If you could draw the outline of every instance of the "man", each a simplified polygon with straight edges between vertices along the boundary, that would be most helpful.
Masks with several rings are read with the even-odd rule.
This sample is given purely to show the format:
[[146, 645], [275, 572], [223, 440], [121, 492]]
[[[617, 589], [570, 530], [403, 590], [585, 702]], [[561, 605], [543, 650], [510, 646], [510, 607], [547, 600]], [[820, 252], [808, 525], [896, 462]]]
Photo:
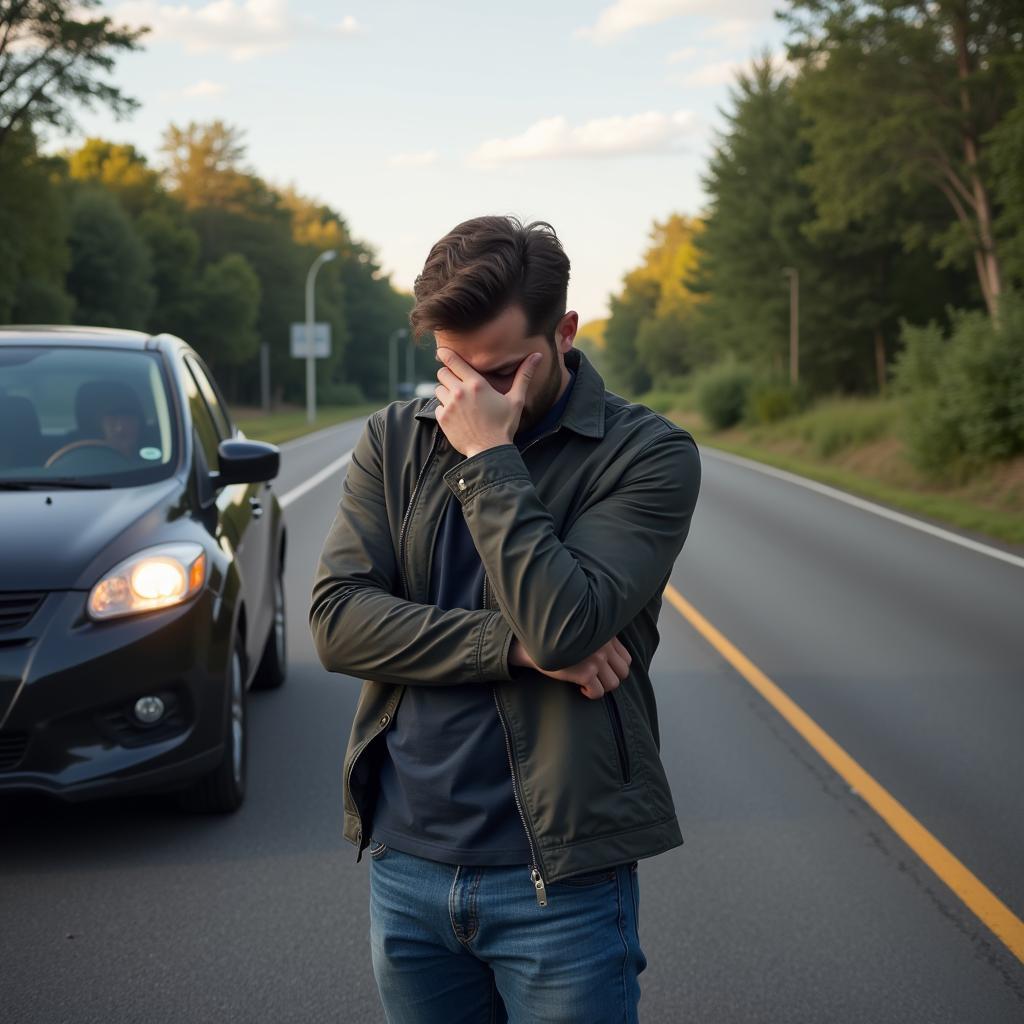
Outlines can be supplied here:
[[139, 416], [135, 410], [127, 407], [118, 407], [101, 415], [101, 426], [104, 440], [126, 458], [138, 459], [138, 447], [142, 424]]
[[309, 625], [325, 668], [364, 679], [344, 762], [344, 837], [370, 855], [370, 940], [375, 979], [390, 1022], [636, 1022], [640, 973], [647, 965], [638, 937], [638, 861], [683, 843], [663, 765], [655, 697], [647, 671], [656, 647], [661, 594], [687, 535], [699, 489], [701, 460], [691, 434], [649, 409], [608, 392], [590, 361], [573, 346], [579, 315], [566, 309], [569, 262], [550, 224], [489, 215], [462, 222], [433, 246], [414, 287], [413, 334], [433, 331], [439, 364], [435, 397], [391, 403], [371, 416], [355, 447], [312, 588]]

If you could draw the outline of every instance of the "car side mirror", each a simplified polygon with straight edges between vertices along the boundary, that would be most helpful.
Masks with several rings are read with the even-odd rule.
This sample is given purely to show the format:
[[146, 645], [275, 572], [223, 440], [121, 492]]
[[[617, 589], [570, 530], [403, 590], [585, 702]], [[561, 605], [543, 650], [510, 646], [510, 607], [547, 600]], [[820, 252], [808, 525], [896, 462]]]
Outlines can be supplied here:
[[260, 482], [270, 480], [278, 475], [280, 464], [280, 449], [273, 444], [247, 439], [225, 439], [218, 444], [218, 452], [220, 471], [210, 473], [211, 483], [215, 489], [232, 484]]

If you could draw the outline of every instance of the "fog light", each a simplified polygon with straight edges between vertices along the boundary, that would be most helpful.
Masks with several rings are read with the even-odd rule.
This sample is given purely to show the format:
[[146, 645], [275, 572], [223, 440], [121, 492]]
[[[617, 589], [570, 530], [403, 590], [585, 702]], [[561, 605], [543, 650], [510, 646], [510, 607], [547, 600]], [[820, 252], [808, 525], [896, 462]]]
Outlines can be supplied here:
[[137, 700], [134, 706], [134, 714], [141, 723], [152, 724], [160, 720], [164, 713], [165, 707], [163, 700], [155, 696], [147, 696]]

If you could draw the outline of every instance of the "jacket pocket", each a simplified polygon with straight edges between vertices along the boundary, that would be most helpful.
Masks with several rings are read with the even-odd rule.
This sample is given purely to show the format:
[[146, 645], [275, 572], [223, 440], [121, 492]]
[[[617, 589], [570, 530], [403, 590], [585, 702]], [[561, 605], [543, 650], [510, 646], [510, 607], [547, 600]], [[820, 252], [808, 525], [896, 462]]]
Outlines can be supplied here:
[[623, 784], [629, 784], [631, 775], [630, 766], [620, 709], [615, 697], [615, 691], [608, 691], [602, 699], [605, 703], [617, 749], [621, 775]]

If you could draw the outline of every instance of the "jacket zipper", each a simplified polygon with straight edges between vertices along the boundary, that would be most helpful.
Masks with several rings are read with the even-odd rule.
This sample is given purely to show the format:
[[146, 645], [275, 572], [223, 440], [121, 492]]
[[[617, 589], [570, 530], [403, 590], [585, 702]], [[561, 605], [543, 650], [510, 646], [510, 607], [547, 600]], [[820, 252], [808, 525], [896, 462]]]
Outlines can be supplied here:
[[529, 843], [532, 859], [530, 877], [535, 889], [537, 901], [540, 907], [545, 907], [547, 903], [547, 897], [544, 879], [538, 866], [538, 860], [533, 843], [532, 837], [521, 805], [512, 751], [508, 731], [495, 686], [492, 685], [492, 692], [505, 736], [506, 746], [513, 785], [513, 792], [517, 808]]
[[[435, 424], [430, 451], [418, 475], [400, 528], [399, 545], [399, 565], [403, 589], [406, 599], [411, 599], [405, 569], [405, 532], [414, 507], [421, 480], [437, 449], [440, 432], [440, 424]], [[346, 784], [351, 792], [351, 776], [358, 757], [370, 742], [386, 730], [386, 726], [363, 742], [355, 750], [347, 772]], [[354, 801], [359, 821], [358, 829], [360, 844], [363, 836], [363, 823], [358, 802]], [[357, 861], [361, 858], [362, 849], [361, 844], [357, 852]], [[393, 713], [389, 718], [389, 725], [393, 718]]]
[[[534, 887], [537, 900], [540, 907], [544, 907], [548, 904], [545, 882], [540, 866], [541, 862], [535, 850], [531, 833], [522, 806], [509, 732], [497, 693], [496, 686], [492, 685], [492, 691], [501, 724], [504, 732], [516, 806], [518, 811], [529, 843], [532, 859], [530, 876]], [[560, 425], [556, 425], [553, 429], [532, 440], [521, 449], [521, 453], [537, 442], [557, 432]], [[483, 604], [486, 609], [487, 585], [488, 579], [485, 572], [483, 588]]]

